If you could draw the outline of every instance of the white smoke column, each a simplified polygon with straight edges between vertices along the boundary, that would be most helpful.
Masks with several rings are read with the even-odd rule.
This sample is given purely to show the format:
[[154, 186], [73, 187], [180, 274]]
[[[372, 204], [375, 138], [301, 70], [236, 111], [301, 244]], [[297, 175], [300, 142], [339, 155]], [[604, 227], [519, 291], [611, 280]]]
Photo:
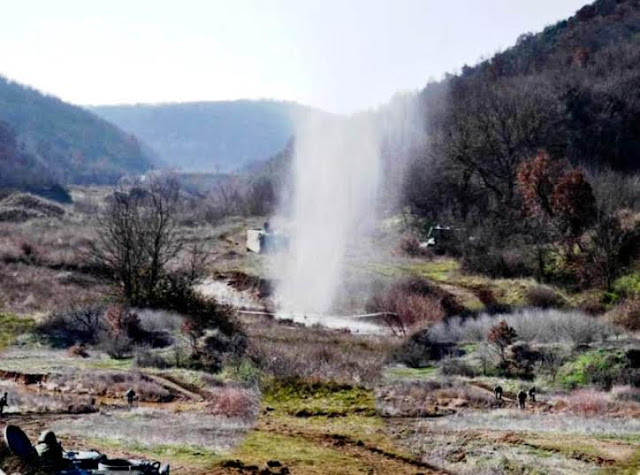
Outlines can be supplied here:
[[315, 115], [298, 122], [293, 170], [293, 203], [290, 234], [291, 240], [288, 256], [282, 267], [277, 296], [281, 310], [285, 312], [303, 312], [321, 314], [331, 311], [336, 292], [341, 285], [344, 260], [347, 247], [356, 243], [361, 232], [374, 222], [380, 164], [380, 149], [376, 131], [375, 114], [363, 113], [349, 118], [319, 118]]

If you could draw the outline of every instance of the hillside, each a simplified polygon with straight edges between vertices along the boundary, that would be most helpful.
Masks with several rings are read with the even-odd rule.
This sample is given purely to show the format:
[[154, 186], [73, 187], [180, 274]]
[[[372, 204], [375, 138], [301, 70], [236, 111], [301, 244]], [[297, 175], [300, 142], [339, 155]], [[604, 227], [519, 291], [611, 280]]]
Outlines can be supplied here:
[[[554, 155], [568, 158], [571, 162], [591, 168], [608, 168], [628, 172], [639, 170], [637, 157], [640, 153], [640, 99], [640, 3], [636, 0], [599, 0], [583, 7], [572, 17], [547, 27], [542, 32], [522, 34], [514, 46], [473, 67], [465, 67], [459, 76], [451, 76], [445, 81], [448, 88], [447, 109], [458, 119], [499, 109], [508, 119], [528, 115], [529, 124], [544, 118], [539, 136], [529, 134], [526, 138], [528, 151], [544, 148]], [[431, 116], [429, 122], [442, 124], [442, 116], [433, 118], [433, 103], [442, 91], [430, 84], [423, 92], [426, 114]]]
[[[557, 284], [571, 291], [612, 290], [620, 280], [640, 272], [640, 230], [635, 220], [640, 210], [640, 196], [637, 184], [640, 161], [640, 3], [636, 0], [599, 0], [580, 9], [575, 15], [535, 34], [525, 33], [514, 46], [475, 66], [463, 68], [461, 73], [427, 85], [418, 97], [429, 136], [426, 147], [415, 152], [403, 187], [404, 205], [420, 218], [419, 233], [427, 230], [430, 223], [444, 222], [464, 230], [467, 237], [447, 251], [462, 257], [465, 270], [496, 277], [535, 277], [538, 281]], [[391, 164], [393, 153], [386, 157]]]
[[138, 137], [153, 148], [167, 165], [189, 172], [229, 172], [241, 169], [253, 162], [270, 157], [282, 150], [294, 133], [293, 115], [315, 113], [312, 109], [293, 103], [262, 100], [239, 100], [231, 101], [186, 103], [176, 104], [105, 106], [91, 107], [92, 111]]
[[33, 89], [0, 77], [0, 121], [4, 122], [1, 133], [7, 152], [1, 167], [12, 171], [11, 177], [2, 172], [2, 184], [10, 180], [12, 185], [37, 181], [81, 184], [94, 183], [112, 183], [125, 174], [140, 173], [152, 168], [154, 162], [149, 153], [145, 152], [136, 138], [84, 109], [66, 103], [57, 98], [43, 94]]

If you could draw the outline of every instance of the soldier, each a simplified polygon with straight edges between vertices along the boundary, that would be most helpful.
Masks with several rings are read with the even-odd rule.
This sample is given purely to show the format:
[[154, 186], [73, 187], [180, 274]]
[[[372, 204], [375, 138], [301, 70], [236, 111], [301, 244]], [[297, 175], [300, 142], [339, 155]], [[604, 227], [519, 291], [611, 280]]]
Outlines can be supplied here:
[[502, 401], [503, 390], [501, 386], [500, 387], [499, 385], [494, 388], [494, 393], [496, 400]]
[[43, 466], [48, 467], [56, 468], [61, 466], [63, 461], [63, 450], [53, 431], [47, 430], [42, 432], [35, 446], [35, 449]]
[[536, 390], [535, 386], [533, 386], [529, 389], [528, 394], [528, 395], [532, 403], [535, 403], [536, 401]]
[[7, 405], [8, 407], [8, 393], [6, 392], [5, 391], [0, 399], [0, 417], [2, 417], [4, 413], [4, 409]]
[[525, 402], [527, 397], [527, 393], [523, 390], [522, 390], [518, 393], [517, 398], [518, 398], [519, 408], [523, 410], [525, 409]]
[[128, 406], [131, 408], [136, 398], [136, 394], [134, 390], [131, 388], [125, 393], [125, 397], [127, 401]]

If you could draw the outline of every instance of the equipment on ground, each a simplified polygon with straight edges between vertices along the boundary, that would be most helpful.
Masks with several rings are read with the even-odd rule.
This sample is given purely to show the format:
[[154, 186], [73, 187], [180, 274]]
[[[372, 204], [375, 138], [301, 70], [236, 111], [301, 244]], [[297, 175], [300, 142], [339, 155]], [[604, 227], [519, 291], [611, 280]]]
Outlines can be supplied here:
[[[169, 463], [163, 466], [157, 461], [143, 460], [111, 459], [96, 450], [87, 451], [70, 451], [64, 452], [62, 462], [63, 468], [50, 471], [54, 475], [106, 475], [127, 473], [137, 475], [169, 475], [170, 471]], [[3, 432], [6, 444], [13, 454], [28, 464], [33, 466], [42, 467], [37, 452], [26, 434], [18, 426], [8, 425]]]

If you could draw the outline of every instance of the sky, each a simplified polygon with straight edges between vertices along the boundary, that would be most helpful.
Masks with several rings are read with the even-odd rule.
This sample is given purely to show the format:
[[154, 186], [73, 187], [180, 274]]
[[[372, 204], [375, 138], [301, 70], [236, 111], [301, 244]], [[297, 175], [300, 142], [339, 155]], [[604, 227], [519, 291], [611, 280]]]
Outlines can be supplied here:
[[416, 90], [450, 72], [455, 72], [513, 44], [521, 33], [539, 30], [571, 15], [588, 0], [133, 0], [0, 0], [0, 74], [78, 105], [171, 102], [265, 98], [295, 101], [341, 114], [374, 107], [387, 102], [395, 93]]

